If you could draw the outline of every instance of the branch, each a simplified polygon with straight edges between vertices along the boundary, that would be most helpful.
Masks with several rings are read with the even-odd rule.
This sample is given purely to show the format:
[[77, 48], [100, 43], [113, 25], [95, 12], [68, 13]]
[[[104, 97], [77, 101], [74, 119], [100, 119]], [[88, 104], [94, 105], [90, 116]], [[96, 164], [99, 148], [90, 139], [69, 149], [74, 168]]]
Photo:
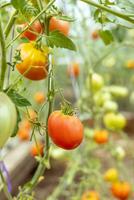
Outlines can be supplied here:
[[120, 18], [132, 23], [133, 25], [134, 23], [134, 19], [131, 18], [127, 15], [117, 11], [111, 9], [101, 4], [94, 2], [96, 1], [88, 0], [80, 0], [82, 1], [93, 6], [103, 10], [112, 14]]

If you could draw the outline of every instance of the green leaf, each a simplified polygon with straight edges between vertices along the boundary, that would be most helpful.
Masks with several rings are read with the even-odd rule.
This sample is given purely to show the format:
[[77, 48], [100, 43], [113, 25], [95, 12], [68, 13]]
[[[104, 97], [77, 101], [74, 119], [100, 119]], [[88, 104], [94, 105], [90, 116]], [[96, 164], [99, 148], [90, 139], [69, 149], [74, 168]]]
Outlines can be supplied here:
[[9, 91], [7, 94], [12, 100], [16, 106], [20, 107], [31, 106], [31, 103], [25, 98], [16, 92], [16, 91], [12, 89], [10, 90]]
[[108, 30], [101, 30], [100, 29], [99, 34], [101, 38], [105, 44], [106, 45], [108, 45], [114, 41], [112, 33]]
[[21, 117], [18, 109], [16, 106], [17, 116], [17, 121], [16, 126], [12, 135], [11, 136], [11, 137], [15, 137], [18, 131], [19, 127], [19, 122], [21, 121]]
[[69, 38], [65, 36], [65, 35], [58, 31], [52, 31], [54, 32], [50, 32], [49, 37], [48, 35], [46, 39], [47, 41], [47, 45], [53, 48], [54, 47], [65, 48], [71, 50], [76, 51], [76, 47], [72, 40]]

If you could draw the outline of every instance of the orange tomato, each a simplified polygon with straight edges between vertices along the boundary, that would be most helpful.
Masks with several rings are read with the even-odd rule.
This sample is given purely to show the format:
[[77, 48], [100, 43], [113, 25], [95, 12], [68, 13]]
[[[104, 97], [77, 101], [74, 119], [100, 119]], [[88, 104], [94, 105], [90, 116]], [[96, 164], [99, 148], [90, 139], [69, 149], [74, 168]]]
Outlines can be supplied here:
[[96, 143], [100, 144], [104, 144], [108, 142], [108, 138], [109, 132], [105, 130], [96, 130], [94, 133], [94, 139]]
[[115, 182], [114, 184], [113, 182], [111, 189], [112, 193], [114, 196], [115, 197], [121, 200], [125, 200], [128, 199], [129, 196], [131, 192], [131, 187], [129, 183], [127, 182]]
[[78, 146], [79, 146], [83, 139], [83, 126], [81, 122], [76, 116], [64, 114], [60, 109], [59, 111], [55, 111], [50, 114], [48, 121], [48, 126], [49, 134], [53, 142], [58, 146], [64, 149], [69, 150], [76, 148]]
[[100, 198], [99, 199], [99, 194], [95, 191], [88, 191], [84, 193], [81, 200], [99, 200]]
[[50, 19], [49, 30], [52, 31], [59, 30], [60, 32], [67, 36], [69, 33], [70, 27], [69, 22], [57, 19], [55, 18], [57, 17], [53, 17]]
[[18, 132], [18, 136], [20, 140], [25, 141], [29, 140], [30, 138], [30, 133], [28, 129], [24, 128], [20, 128]]
[[30, 130], [31, 128], [31, 124], [27, 119], [23, 119], [19, 124], [19, 128], [22, 129], [20, 128], [25, 129], [26, 129]]
[[36, 80], [41, 80], [46, 78], [48, 73], [47, 69], [48, 65], [48, 52], [41, 51], [40, 49], [35, 48], [35, 44], [32, 42], [28, 43], [25, 43], [21, 44], [19, 48], [20, 50], [21, 62], [17, 64], [16, 65], [17, 70], [25, 77], [31, 80], [38, 81]]
[[43, 92], [41, 91], [37, 92], [36, 92], [34, 96], [34, 99], [36, 103], [40, 104], [44, 103], [45, 99], [45, 96]]
[[28, 111], [28, 118], [29, 118], [34, 121], [34, 119], [35, 121], [37, 117], [37, 113], [31, 108], [29, 108]]
[[67, 70], [67, 74], [70, 76], [74, 76], [76, 78], [79, 76], [80, 72], [80, 68], [79, 63], [74, 62], [68, 66]]
[[[21, 38], [26, 38], [30, 40], [31, 41], [37, 40], [36, 39], [38, 36], [38, 34], [41, 34], [43, 30], [41, 23], [39, 21], [35, 21], [30, 27], [30, 28], [25, 31], [25, 32], [21, 34]], [[23, 24], [18, 26], [19, 28], [23, 30], [28, 24], [29, 23], [25, 23]]]
[[134, 69], [134, 60], [128, 60], [126, 63], [126, 67], [130, 69]]
[[31, 155], [35, 157], [36, 156], [40, 155], [43, 156], [43, 154], [44, 146], [42, 142], [38, 142], [37, 145], [35, 144], [32, 145], [31, 150]]
[[99, 39], [99, 35], [98, 31], [93, 31], [91, 35], [92, 39], [95, 40]]

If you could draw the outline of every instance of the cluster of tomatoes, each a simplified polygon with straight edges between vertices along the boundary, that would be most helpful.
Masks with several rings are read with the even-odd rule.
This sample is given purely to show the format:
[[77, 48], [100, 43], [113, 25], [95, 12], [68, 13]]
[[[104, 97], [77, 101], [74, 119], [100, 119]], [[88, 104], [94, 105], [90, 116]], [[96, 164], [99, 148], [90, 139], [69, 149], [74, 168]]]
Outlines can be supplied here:
[[[127, 200], [129, 197], [131, 193], [131, 184], [127, 183], [129, 182], [124, 181], [120, 181], [119, 179], [119, 175], [118, 170], [114, 168], [111, 168], [107, 170], [104, 175], [104, 179], [105, 181], [110, 183], [110, 190], [112, 195], [116, 198], [120, 200]], [[89, 191], [84, 192], [82, 196], [81, 200], [100, 200], [100, 196], [98, 192], [94, 190], [93, 192], [93, 190], [89, 190]]]

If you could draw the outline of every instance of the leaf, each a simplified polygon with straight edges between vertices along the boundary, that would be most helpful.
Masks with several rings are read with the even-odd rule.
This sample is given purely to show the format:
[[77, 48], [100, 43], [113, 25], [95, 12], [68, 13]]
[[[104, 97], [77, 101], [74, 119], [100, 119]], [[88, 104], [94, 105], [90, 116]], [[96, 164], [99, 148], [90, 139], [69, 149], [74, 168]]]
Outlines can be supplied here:
[[50, 32], [49, 36], [46, 37], [48, 38], [46, 38], [48, 46], [53, 47], [51, 48], [55, 47], [64, 48], [71, 50], [76, 51], [76, 47], [72, 40], [69, 38], [65, 36], [65, 35], [58, 31], [52, 31], [54, 32]]
[[21, 122], [21, 118], [18, 108], [16, 106], [17, 116], [17, 121], [16, 126], [12, 135], [11, 136], [11, 137], [15, 137], [18, 131], [19, 127], [19, 125], [18, 127], [20, 120]]
[[114, 41], [112, 33], [108, 30], [101, 30], [100, 29], [99, 34], [101, 38], [105, 44], [106, 45], [108, 45]]
[[11, 89], [7, 94], [12, 100], [16, 106], [20, 107], [31, 106], [31, 103], [25, 98], [16, 92], [15, 90]]

